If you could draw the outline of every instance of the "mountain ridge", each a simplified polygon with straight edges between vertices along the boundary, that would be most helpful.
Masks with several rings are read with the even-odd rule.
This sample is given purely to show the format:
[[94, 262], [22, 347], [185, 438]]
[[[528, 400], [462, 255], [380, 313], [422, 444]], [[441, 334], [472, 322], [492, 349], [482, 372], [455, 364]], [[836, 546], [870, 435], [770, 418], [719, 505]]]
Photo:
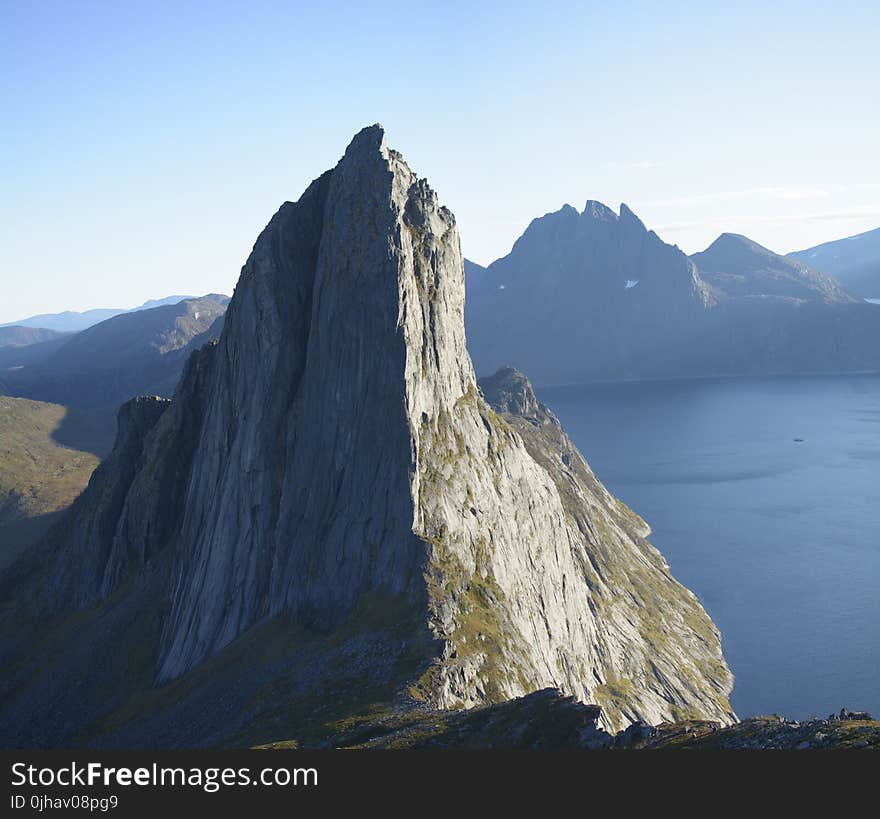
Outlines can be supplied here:
[[[540, 385], [578, 382], [581, 370], [590, 380], [657, 375], [666, 362], [674, 362], [685, 342], [678, 340], [663, 349], [667, 326], [697, 320], [717, 300], [691, 260], [676, 247], [666, 244], [623, 204], [620, 215], [598, 201], [588, 200], [582, 213], [569, 205], [533, 220], [515, 243], [508, 255], [490, 264], [468, 304], [467, 325], [470, 350], [479, 373], [485, 375], [505, 364], [513, 364]], [[652, 363], [660, 354], [664, 359], [655, 367]]]
[[[173, 295], [156, 299], [151, 299], [138, 306], [131, 308], [92, 308], [81, 312], [71, 310], [54, 313], [38, 314], [14, 321], [0, 324], [0, 328], [15, 326], [52, 330], [56, 332], [79, 332], [106, 320], [123, 314], [127, 314], [162, 306], [174, 305], [182, 301], [195, 299], [200, 297]], [[227, 299], [229, 298], [221, 294], [208, 294], [202, 298], [210, 297]]]
[[717, 288], [723, 296], [779, 296], [805, 300], [818, 299], [827, 303], [853, 304], [857, 301], [844, 290], [836, 280], [811, 268], [805, 264], [773, 252], [741, 234], [723, 233], [705, 250], [691, 255], [690, 259], [696, 264], [704, 279]]
[[469, 291], [467, 322], [469, 348], [478, 372], [483, 376], [508, 363], [526, 371], [539, 387], [604, 381], [807, 373], [880, 371], [880, 313], [846, 292], [834, 279], [798, 261], [778, 255], [743, 236], [723, 233], [707, 250], [688, 258], [677, 246], [665, 243], [622, 203], [619, 215], [603, 204], [589, 199], [582, 214], [569, 205], [531, 221], [508, 255], [487, 266]]
[[220, 334], [227, 297], [209, 296], [117, 315], [79, 332], [23, 347], [0, 350], [0, 389], [7, 394], [76, 407], [114, 407], [137, 394], [145, 392], [171, 396], [190, 351]]
[[[332, 713], [350, 714], [376, 700], [449, 709], [507, 700], [552, 685], [584, 701], [596, 697], [608, 727], [698, 714], [727, 723], [736, 719], [726, 699], [733, 681], [721, 653], [720, 635], [694, 595], [672, 579], [664, 559], [644, 539], [645, 525], [600, 484], [547, 409], [531, 401], [531, 385], [520, 375], [505, 371], [499, 384], [532, 413], [521, 418], [510, 403], [495, 410], [482, 398], [465, 345], [463, 265], [454, 217], [373, 125], [356, 135], [337, 166], [316, 179], [296, 203], [284, 203], [258, 238], [239, 281], [219, 339], [193, 352], [172, 401], [142, 397], [122, 407], [116, 446], [71, 511], [36, 552], [0, 581], [16, 670], [0, 699], [0, 728], [19, 743], [40, 744], [55, 731], [69, 691], [56, 683], [59, 664], [80, 679], [80, 723], [63, 726], [63, 736], [101, 744], [197, 744], [282, 735], [294, 724], [317, 735]], [[136, 645], [136, 666], [93, 654], [96, 635]], [[72, 614], [82, 623], [76, 641], [61, 645], [57, 635]], [[118, 694], [112, 702], [89, 696], [110, 686]], [[35, 720], [27, 702], [53, 702]], [[178, 722], [177, 701], [200, 721]], [[44, 633], [35, 650], [28, 642], [34, 628]], [[9, 611], [28, 612], [25, 627]]]
[[880, 227], [857, 234], [827, 242], [803, 250], [789, 253], [788, 257], [805, 263], [839, 279], [841, 283], [855, 294], [866, 299], [880, 299]]
[[25, 347], [59, 338], [65, 334], [42, 328], [35, 328], [19, 325], [0, 326], [0, 349], [12, 347]]

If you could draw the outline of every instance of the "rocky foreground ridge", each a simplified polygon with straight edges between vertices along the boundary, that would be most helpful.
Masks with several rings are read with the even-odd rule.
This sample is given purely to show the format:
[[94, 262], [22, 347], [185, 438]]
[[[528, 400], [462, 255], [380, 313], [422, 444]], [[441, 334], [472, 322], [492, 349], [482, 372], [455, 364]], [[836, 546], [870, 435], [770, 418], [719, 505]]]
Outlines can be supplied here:
[[596, 709], [596, 730], [617, 731], [635, 723], [694, 719], [735, 722], [727, 698], [732, 685], [717, 630], [693, 594], [674, 580], [640, 518], [608, 493], [522, 375], [507, 368], [478, 386], [465, 344], [463, 264], [454, 217], [373, 126], [357, 134], [338, 165], [315, 180], [296, 203], [284, 203], [257, 240], [230, 303], [221, 337], [192, 354], [173, 400], [142, 398], [123, 405], [116, 447], [70, 512], [39, 547], [0, 579], [0, 649], [6, 670], [0, 685], [0, 735], [4, 745], [190, 746], [263, 743], [290, 737], [326, 737], [353, 715], [391, 707], [439, 714], [500, 703], [550, 687]]
[[[613, 735], [599, 727], [601, 708], [584, 704], [548, 688], [508, 702], [464, 710], [440, 712], [428, 709], [388, 709], [355, 715], [334, 725], [335, 732], [317, 742], [318, 747], [356, 749], [403, 749], [618, 750], [880, 750], [880, 723], [866, 712], [851, 712], [845, 709], [824, 719], [791, 720], [775, 715], [748, 718], [727, 727], [715, 721], [691, 720], [654, 726], [639, 722]], [[258, 746], [267, 749], [285, 749], [309, 747], [308, 741], [289, 740]]]

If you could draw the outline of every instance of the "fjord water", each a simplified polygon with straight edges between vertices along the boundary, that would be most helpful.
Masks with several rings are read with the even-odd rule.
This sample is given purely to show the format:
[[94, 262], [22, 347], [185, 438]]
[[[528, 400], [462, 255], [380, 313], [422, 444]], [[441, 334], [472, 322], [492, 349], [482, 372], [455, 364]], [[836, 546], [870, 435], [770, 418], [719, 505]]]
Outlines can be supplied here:
[[675, 576], [698, 595], [722, 632], [725, 654], [736, 678], [731, 704], [740, 716], [777, 713], [796, 718], [825, 715], [844, 706], [880, 714], [880, 374], [623, 383], [554, 388], [539, 391], [608, 488], [643, 516], [653, 528], [652, 542], [663, 552]]

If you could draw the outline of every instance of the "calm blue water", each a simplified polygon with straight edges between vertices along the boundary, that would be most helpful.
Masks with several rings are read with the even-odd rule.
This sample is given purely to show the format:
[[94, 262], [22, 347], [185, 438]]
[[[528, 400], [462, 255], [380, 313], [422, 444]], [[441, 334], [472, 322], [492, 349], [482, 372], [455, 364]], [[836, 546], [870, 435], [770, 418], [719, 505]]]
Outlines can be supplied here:
[[725, 655], [737, 679], [731, 702], [740, 716], [775, 712], [796, 718], [827, 714], [844, 706], [880, 714], [880, 375], [729, 379], [599, 385], [541, 390], [539, 397], [555, 411], [598, 475], [614, 493], [640, 513], [653, 526], [652, 542], [664, 553], [676, 577], [696, 592], [722, 632]]

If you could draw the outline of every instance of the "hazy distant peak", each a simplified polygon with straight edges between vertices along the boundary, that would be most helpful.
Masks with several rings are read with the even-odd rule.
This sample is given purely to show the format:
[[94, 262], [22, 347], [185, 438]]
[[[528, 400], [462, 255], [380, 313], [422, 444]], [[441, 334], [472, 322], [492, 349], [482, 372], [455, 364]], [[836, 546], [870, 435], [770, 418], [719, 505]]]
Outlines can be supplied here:
[[642, 221], [625, 203], [621, 203], [619, 209], [620, 213], [619, 218], [622, 224], [630, 224], [641, 229], [643, 232], [648, 230]]
[[175, 295], [149, 300], [134, 308], [95, 308], [80, 312], [70, 310], [49, 314], [41, 314], [0, 325], [4, 327], [19, 326], [52, 330], [63, 333], [79, 332], [118, 315], [123, 315], [199, 299], [210, 299], [222, 305], [228, 304], [230, 298], [222, 294], [211, 293], [205, 296]]
[[149, 309], [156, 307], [172, 304], [176, 304], [182, 301], [190, 299], [198, 298], [192, 295], [173, 295], [164, 298], [147, 300], [137, 308], [133, 308], [133, 311]]
[[691, 255], [692, 260], [702, 269], [723, 269], [704, 266], [710, 264], [728, 264], [738, 261], [742, 262], [749, 261], [753, 263], [759, 260], [763, 262], [769, 259], [779, 259], [785, 261], [783, 257], [744, 235], [730, 232], [723, 232], [704, 251]]
[[610, 221], [618, 221], [618, 216], [614, 211], [603, 203], [596, 200], [588, 200], [583, 211], [583, 215], [595, 219]]
[[728, 232], [724, 232], [717, 237], [707, 250], [727, 247], [732, 248], [743, 248], [749, 250], [747, 251], [773, 255], [779, 255], [746, 236], [742, 234]]
[[801, 262], [779, 255], [744, 235], [732, 233], [723, 233], [704, 251], [690, 256], [706, 279], [718, 290], [729, 296], [771, 296], [810, 300], [820, 299], [827, 302], [849, 302], [853, 299], [842, 289], [836, 280], [809, 267]]
[[825, 274], [835, 276], [850, 292], [865, 298], [880, 298], [880, 227], [852, 236], [814, 246], [806, 249], [788, 254], [789, 258], [805, 263]]
[[511, 253], [531, 247], [540, 247], [559, 239], [572, 237], [576, 231], [580, 215], [576, 209], [569, 204], [565, 204], [558, 210], [533, 219], [520, 237], [514, 243]]

